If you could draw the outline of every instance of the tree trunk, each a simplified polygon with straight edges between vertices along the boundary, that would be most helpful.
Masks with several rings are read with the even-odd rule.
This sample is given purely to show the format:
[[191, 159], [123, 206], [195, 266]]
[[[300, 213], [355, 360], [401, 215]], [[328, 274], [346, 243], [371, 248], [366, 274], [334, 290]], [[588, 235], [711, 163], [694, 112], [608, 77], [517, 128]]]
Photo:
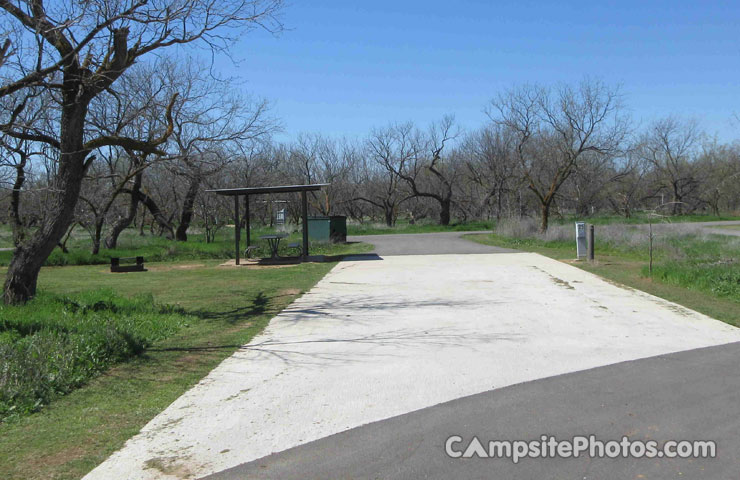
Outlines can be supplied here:
[[70, 226], [62, 240], [58, 243], [58, 247], [61, 249], [64, 254], [68, 254], [69, 252], [68, 247], [67, 249], [67, 244], [72, 234], [74, 229], [78, 224], [78, 223], [73, 222]]
[[[138, 210], [140, 189], [143, 175], [140, 171], [134, 178], [134, 184], [131, 190], [132, 192], [127, 215], [116, 222], [111, 229], [111, 231], [105, 241], [106, 248], [111, 249], [116, 248], [119, 235], [134, 221]], [[142, 235], [143, 233], [143, 218], [142, 220]]]
[[20, 196], [22, 187], [25, 181], [25, 166], [27, 161], [27, 157], [25, 154], [21, 154], [19, 163], [16, 167], [16, 177], [11, 195], [10, 210], [11, 210], [13, 242], [16, 247], [23, 243], [25, 236], [25, 228], [20, 213]]
[[541, 204], [541, 221], [540, 232], [544, 234], [547, 230], [549, 225], [549, 220], [550, 208], [551, 204], [548, 202]]
[[184, 198], [181, 213], [180, 222], [176, 231], [175, 239], [179, 241], [187, 241], [187, 230], [192, 220], [194, 203], [200, 187], [200, 178], [196, 176], [190, 179], [190, 183], [188, 189]]
[[[149, 210], [152, 215], [153, 219], [150, 229], [151, 233], [154, 234], [154, 225], [155, 221], [159, 225], [161, 230], [160, 234], [166, 231], [168, 239], [174, 239], [174, 230], [170, 222], [164, 215], [154, 200], [148, 195], [140, 191], [137, 195], [140, 203], [141, 203]], [[132, 190], [122, 190], [123, 193], [134, 194]]]
[[673, 198], [675, 203], [673, 204], [672, 213], [674, 215], [679, 215], [683, 213], [683, 204], [681, 203], [682, 197], [679, 193], [679, 187], [677, 182], [673, 182], [672, 186], [673, 188]]
[[440, 224], [445, 226], [449, 225], [451, 218], [450, 212], [451, 208], [451, 200], [448, 198], [440, 201]]
[[712, 211], [715, 216], [719, 216], [720, 214], [720, 207], [719, 209], [720, 202], [720, 198], [719, 194], [713, 196], [711, 200], [708, 202]]
[[389, 227], [393, 227], [395, 222], [394, 221], [394, 207], [391, 205], [386, 204], [384, 209], [386, 225]]
[[50, 190], [50, 203], [43, 223], [28, 241], [17, 247], [7, 271], [3, 297], [6, 304], [15, 304], [24, 303], [35, 295], [40, 268], [64, 235], [72, 222], [85, 171], [85, 159], [87, 154], [83, 146], [83, 135], [87, 106], [75, 98], [77, 90], [72, 93], [65, 92], [63, 100], [64, 104], [61, 115], [60, 148], [58, 171], [54, 177]]
[[100, 250], [101, 239], [102, 233], [102, 229], [104, 222], [105, 217], [101, 215], [101, 217], [95, 221], [95, 228], [93, 238], [93, 243], [92, 254], [97, 255]]
[[146, 218], [146, 209], [142, 209], [142, 216], [140, 221], [139, 230], [139, 236], [141, 236], [141, 237], [145, 236], [144, 231], [145, 224]]

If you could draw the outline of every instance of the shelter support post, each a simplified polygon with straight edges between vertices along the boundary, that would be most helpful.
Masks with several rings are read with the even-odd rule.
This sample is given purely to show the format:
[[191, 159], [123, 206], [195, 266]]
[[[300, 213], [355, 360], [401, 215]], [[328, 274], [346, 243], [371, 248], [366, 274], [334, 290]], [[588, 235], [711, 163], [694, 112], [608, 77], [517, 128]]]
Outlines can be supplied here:
[[239, 202], [239, 195], [234, 195], [235, 219], [235, 260], [236, 266], [240, 264], [240, 233]]
[[308, 257], [309, 253], [308, 226], [308, 209], [307, 194], [306, 190], [301, 192], [302, 210], [302, 216], [303, 238], [303, 255], [304, 259]]
[[245, 221], [246, 227], [246, 244], [247, 248], [251, 246], [250, 218], [250, 210], [249, 195], [245, 195], [245, 217], [246, 223]]

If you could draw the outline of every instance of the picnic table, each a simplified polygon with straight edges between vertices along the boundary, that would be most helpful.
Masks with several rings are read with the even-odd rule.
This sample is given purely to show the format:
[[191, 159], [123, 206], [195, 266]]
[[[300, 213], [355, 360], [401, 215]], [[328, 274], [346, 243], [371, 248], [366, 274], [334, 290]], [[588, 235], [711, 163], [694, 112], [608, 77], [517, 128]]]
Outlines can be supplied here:
[[288, 236], [287, 234], [273, 234], [269, 235], [264, 235], [260, 236], [260, 239], [267, 240], [273, 259], [278, 257], [278, 249], [280, 241]]

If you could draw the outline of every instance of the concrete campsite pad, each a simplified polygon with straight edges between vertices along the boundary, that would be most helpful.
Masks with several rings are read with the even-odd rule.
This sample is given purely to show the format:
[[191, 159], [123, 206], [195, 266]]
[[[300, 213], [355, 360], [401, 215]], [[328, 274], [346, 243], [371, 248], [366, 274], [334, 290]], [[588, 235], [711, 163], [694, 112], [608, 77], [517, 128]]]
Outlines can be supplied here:
[[611, 284], [579, 269], [534, 253], [502, 253], [498, 254], [391, 256], [376, 260], [342, 261], [314, 288], [273, 319], [265, 331], [225, 361], [148, 424], [120, 450], [84, 478], [89, 479], [196, 478], [358, 426], [399, 415], [458, 398], [522, 382], [650, 356], [740, 341], [740, 330], [659, 298]]

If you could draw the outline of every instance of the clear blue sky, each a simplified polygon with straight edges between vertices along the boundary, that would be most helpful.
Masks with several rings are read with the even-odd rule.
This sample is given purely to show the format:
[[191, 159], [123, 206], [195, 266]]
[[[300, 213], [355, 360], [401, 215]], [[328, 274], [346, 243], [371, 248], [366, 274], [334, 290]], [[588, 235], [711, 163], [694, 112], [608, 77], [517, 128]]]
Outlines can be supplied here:
[[366, 135], [373, 126], [383, 126], [391, 122], [411, 120], [423, 125], [452, 112], [464, 128], [476, 128], [486, 121], [481, 109], [498, 91], [520, 82], [575, 82], [590, 74], [612, 84], [621, 84], [634, 119], [643, 123], [671, 113], [696, 118], [707, 132], [727, 141], [740, 137], [740, 125], [732, 123], [732, 114], [740, 111], [740, 2], [674, 1], [563, 2], [559, 1], [375, 1], [295, 0], [284, 9], [283, 19], [287, 30], [278, 37], [256, 32], [244, 38], [232, 53], [241, 61], [237, 69], [218, 61], [227, 74], [238, 74], [244, 81], [244, 89], [271, 100], [286, 129], [280, 139], [290, 139], [300, 132], [321, 132], [329, 135], [353, 137]]

